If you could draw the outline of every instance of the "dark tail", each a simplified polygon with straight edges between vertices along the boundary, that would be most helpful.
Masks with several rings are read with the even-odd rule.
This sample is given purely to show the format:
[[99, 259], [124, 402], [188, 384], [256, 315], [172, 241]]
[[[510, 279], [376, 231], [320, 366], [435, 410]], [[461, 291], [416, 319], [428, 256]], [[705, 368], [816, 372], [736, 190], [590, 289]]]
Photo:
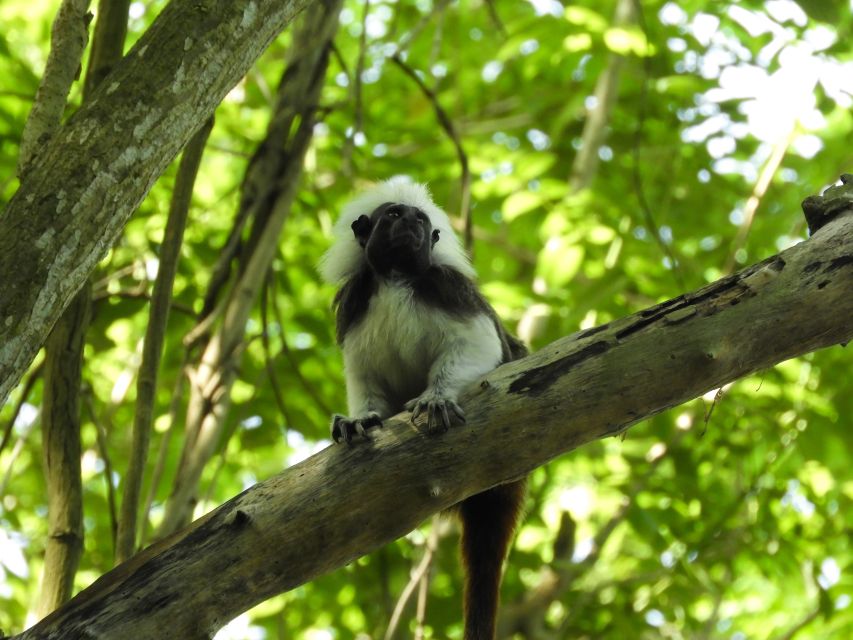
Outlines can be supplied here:
[[494, 635], [503, 563], [522, 507], [526, 481], [522, 480], [495, 487], [485, 492], [472, 496], [461, 503], [459, 513], [463, 526], [461, 546], [463, 562], [466, 570], [464, 603], [465, 615], [465, 627], [464, 640], [494, 640]]

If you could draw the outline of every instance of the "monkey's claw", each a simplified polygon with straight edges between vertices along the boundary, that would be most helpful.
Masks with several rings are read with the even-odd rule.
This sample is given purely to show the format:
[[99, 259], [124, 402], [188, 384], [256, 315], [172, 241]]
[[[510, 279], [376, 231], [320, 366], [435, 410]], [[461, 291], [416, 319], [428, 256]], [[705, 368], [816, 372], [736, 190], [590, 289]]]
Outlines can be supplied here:
[[448, 430], [452, 423], [451, 412], [462, 423], [466, 422], [463, 410], [456, 401], [430, 393], [426, 393], [421, 396], [406, 403], [405, 408], [412, 412], [411, 419], [413, 423], [422, 413], [426, 412], [427, 418], [427, 429], [429, 433], [442, 432]]
[[344, 441], [349, 444], [354, 437], [368, 439], [367, 430], [368, 428], [381, 426], [382, 422], [378, 413], [371, 411], [368, 415], [360, 418], [350, 418], [337, 414], [333, 416], [331, 428], [331, 435], [333, 440], [337, 443]]

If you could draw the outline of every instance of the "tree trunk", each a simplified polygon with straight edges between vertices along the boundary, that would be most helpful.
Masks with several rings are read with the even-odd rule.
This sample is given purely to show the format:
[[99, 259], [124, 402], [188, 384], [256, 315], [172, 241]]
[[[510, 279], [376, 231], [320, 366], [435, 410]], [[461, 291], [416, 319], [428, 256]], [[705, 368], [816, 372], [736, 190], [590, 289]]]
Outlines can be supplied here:
[[90, 307], [90, 287], [85, 285], [57, 323], [46, 343], [43, 408], [42, 415], [42, 444], [44, 473], [48, 499], [48, 532], [40, 594], [35, 610], [40, 619], [57, 608], [71, 596], [74, 578], [83, 548], [83, 521], [80, 426], [80, 388], [85, 331], [88, 326]]
[[736, 274], [623, 319], [561, 339], [526, 358], [500, 367], [468, 389], [461, 399], [469, 422], [434, 438], [402, 414], [371, 433], [370, 442], [334, 446], [235, 497], [188, 528], [146, 550], [97, 581], [60, 610], [17, 638], [75, 638], [161, 637], [164, 629], [181, 638], [208, 637], [225, 622], [257, 603], [343, 565], [410, 531], [430, 515], [499, 483], [518, 478], [559, 455], [598, 438], [618, 434], [639, 421], [748, 374], [810, 351], [849, 341], [853, 333], [853, 185], [847, 185], [829, 205], [835, 216], [807, 241]]
[[58, 317], [120, 233], [126, 221], [165, 168], [267, 46], [310, 0], [172, 0], [124, 59], [104, 81], [91, 100], [60, 129], [28, 171], [0, 220], [0, 405], [28, 367]]
[[[180, 461], [158, 533], [161, 537], [169, 535], [190, 522], [200, 479], [205, 466], [216, 450], [224, 433], [233, 385], [242, 355], [245, 327], [277, 250], [281, 233], [296, 194], [305, 154], [311, 140], [333, 38], [337, 31], [341, 0], [320, 0], [316, 9], [304, 17], [295, 32], [266, 136], [250, 162], [242, 188], [240, 208], [235, 217], [237, 221], [252, 220], [253, 224], [248, 240], [240, 251], [240, 271], [232, 289], [227, 291], [218, 326], [207, 343], [192, 373], [185, 427], [185, 437]], [[242, 228], [237, 222], [233, 233], [240, 239]], [[233, 258], [232, 252], [225, 251], [226, 266]]]

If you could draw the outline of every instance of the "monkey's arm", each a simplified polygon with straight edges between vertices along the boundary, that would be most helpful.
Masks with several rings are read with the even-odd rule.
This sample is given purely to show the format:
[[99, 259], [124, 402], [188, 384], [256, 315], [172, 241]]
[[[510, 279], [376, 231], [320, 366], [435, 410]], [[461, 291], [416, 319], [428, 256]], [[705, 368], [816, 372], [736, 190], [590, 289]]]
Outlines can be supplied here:
[[464, 422], [464, 412], [457, 402], [458, 397], [464, 387], [494, 368], [500, 363], [502, 356], [501, 342], [491, 318], [486, 314], [479, 314], [471, 318], [449, 321], [443, 344], [439, 347], [439, 354], [430, 368], [427, 388], [420, 396], [406, 403], [405, 408], [412, 411], [413, 420], [426, 410], [428, 430], [432, 431], [449, 429], [451, 422], [451, 412]]
[[358, 359], [349, 357], [345, 350], [345, 367], [349, 417], [338, 414], [333, 414], [331, 429], [331, 436], [335, 442], [345, 441], [349, 443], [354, 436], [366, 437], [366, 430], [372, 427], [381, 426], [381, 420], [390, 416], [391, 412], [388, 403], [377, 386], [371, 383], [372, 377], [364, 369]]

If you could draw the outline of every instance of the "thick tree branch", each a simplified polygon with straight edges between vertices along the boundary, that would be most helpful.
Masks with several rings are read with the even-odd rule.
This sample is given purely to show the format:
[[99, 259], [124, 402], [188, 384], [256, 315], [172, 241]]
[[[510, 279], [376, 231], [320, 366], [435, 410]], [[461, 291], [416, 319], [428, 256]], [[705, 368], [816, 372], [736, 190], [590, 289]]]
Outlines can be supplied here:
[[96, 91], [91, 102], [75, 114], [42, 151], [0, 219], [0, 404], [23, 375], [57, 318], [119, 233], [154, 181], [264, 49], [310, 0], [172, 0], [144, 35]]
[[431, 514], [498, 483], [515, 479], [556, 457], [593, 440], [620, 433], [633, 424], [740, 377], [810, 351], [853, 339], [853, 216], [850, 196], [846, 196], [847, 210], [828, 222], [809, 240], [734, 275], [621, 320], [562, 339], [523, 359], [497, 368], [462, 396], [469, 423], [432, 438], [402, 414], [374, 432], [370, 441], [350, 446], [336, 445], [237, 496], [197, 522], [111, 571], [42, 623], [17, 637], [21, 640], [52, 637], [79, 638], [149, 637], [169, 628], [174, 637], [206, 637], [232, 617], [267, 598], [341, 566], [410, 531]]

